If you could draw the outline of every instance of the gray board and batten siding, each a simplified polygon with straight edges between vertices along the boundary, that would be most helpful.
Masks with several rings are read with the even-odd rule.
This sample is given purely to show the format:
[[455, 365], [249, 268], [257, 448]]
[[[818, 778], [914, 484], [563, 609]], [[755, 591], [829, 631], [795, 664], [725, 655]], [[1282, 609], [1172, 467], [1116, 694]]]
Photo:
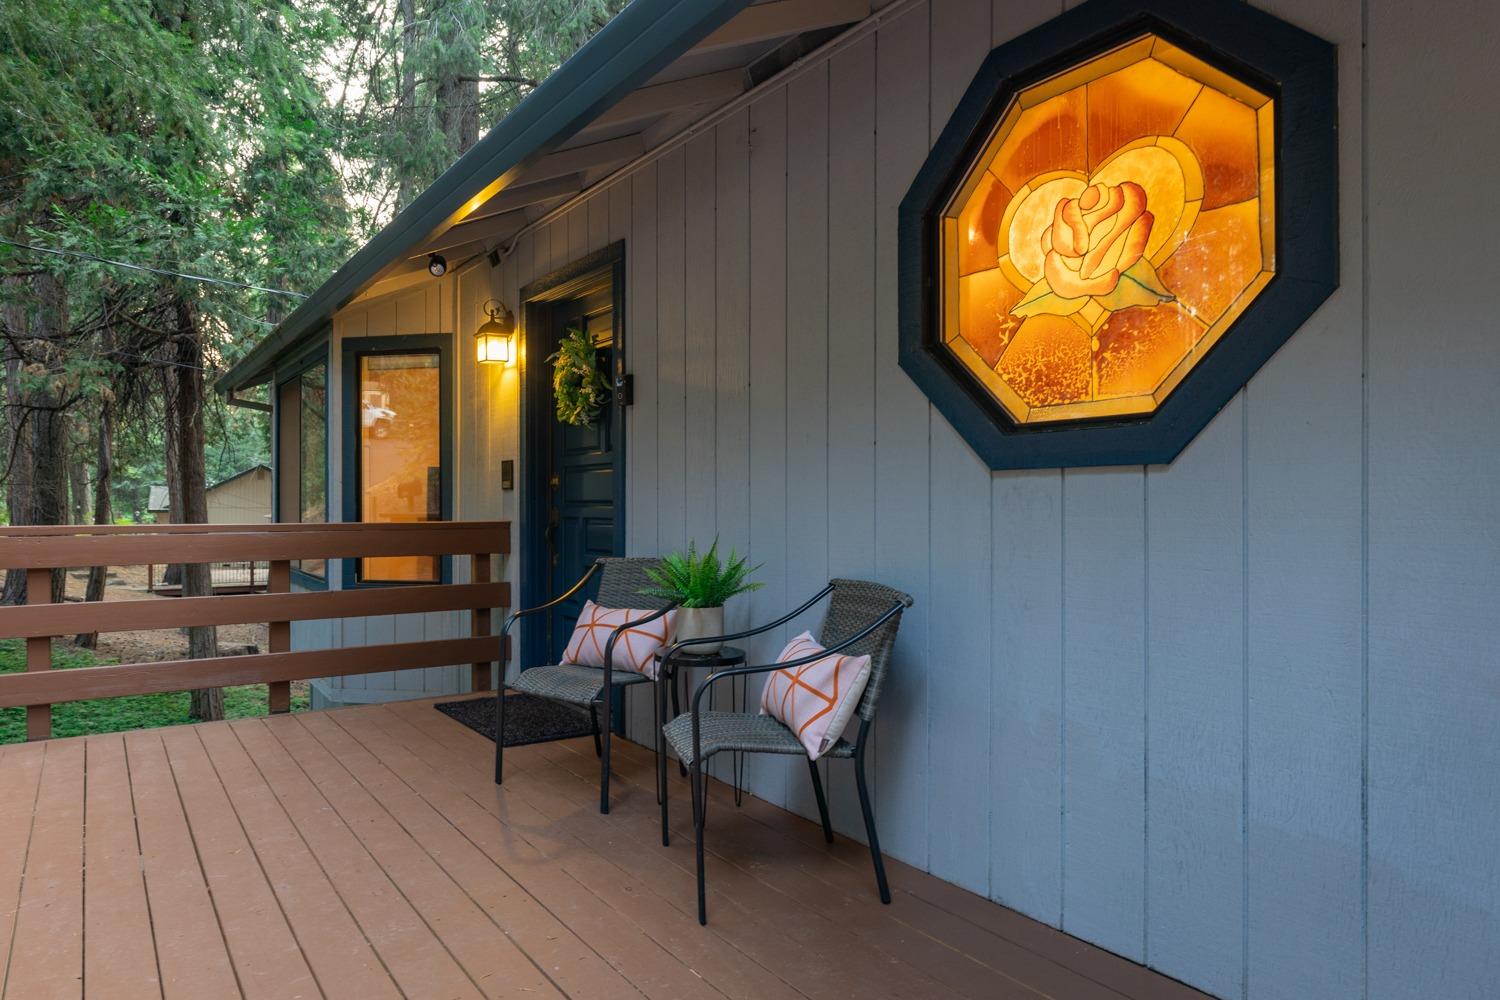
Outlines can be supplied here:
[[[427, 308], [458, 330], [457, 518], [517, 518], [516, 493], [498, 489], [501, 461], [519, 459], [517, 369], [478, 369], [467, 341], [490, 294], [514, 306], [524, 285], [617, 240], [625, 240], [628, 366], [636, 381], [628, 415], [627, 552], [650, 555], [716, 536], [762, 563], [766, 588], [731, 605], [730, 625], [771, 617], [836, 576], [870, 577], [914, 594], [875, 735], [872, 774], [883, 846], [895, 857], [1225, 998], [1484, 998], [1500, 991], [1500, 615], [1500, 454], [1487, 433], [1500, 407], [1492, 255], [1454, 234], [1495, 231], [1498, 202], [1483, 195], [1500, 148], [1500, 118], [1443, 114], [1492, 89], [1487, 39], [1500, 31], [1500, 11], [1490, 5], [1278, 0], [1260, 5], [1339, 45], [1340, 288], [1170, 466], [990, 473], [897, 366], [896, 206], [987, 50], [1060, 12], [1058, 2], [947, 0], [914, 7], [523, 237], [497, 269], [478, 264], [399, 294], [441, 296]], [[752, 759], [747, 778], [755, 794], [808, 815], [812, 791], [796, 761]], [[860, 824], [848, 762], [826, 764], [837, 829], [858, 838]], [[630, 699], [629, 734], [649, 740], [649, 703]], [[751, 655], [769, 657], [808, 620], [756, 644]], [[376, 641], [374, 620], [345, 628], [344, 642]], [[375, 331], [335, 322], [336, 338]]]

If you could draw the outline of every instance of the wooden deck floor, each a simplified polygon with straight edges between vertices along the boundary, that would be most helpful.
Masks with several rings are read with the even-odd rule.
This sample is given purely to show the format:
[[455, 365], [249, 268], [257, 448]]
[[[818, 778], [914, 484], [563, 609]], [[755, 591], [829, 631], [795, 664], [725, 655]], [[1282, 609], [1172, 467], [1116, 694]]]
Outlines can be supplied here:
[[710, 809], [710, 926], [696, 925], [685, 783], [675, 788], [677, 831], [671, 849], [659, 845], [649, 754], [630, 745], [620, 752], [617, 804], [608, 818], [597, 814], [596, 762], [587, 740], [528, 747], [507, 754], [508, 784], [498, 794], [490, 779], [492, 744], [420, 702], [0, 747], [0, 992], [8, 1000], [62, 997], [413, 997], [780, 998], [817, 997], [1126, 998], [1179, 1000], [1203, 995], [901, 864], [892, 864], [894, 903], [879, 905], [863, 847], [843, 840], [830, 849], [812, 824], [750, 797], [738, 811], [722, 786]]

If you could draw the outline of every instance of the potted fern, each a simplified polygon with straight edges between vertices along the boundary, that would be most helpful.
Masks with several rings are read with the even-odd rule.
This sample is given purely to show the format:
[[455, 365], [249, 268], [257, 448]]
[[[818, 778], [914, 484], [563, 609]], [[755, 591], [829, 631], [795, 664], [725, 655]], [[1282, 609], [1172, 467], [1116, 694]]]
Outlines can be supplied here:
[[[724, 634], [724, 604], [733, 596], [759, 589], [764, 585], [748, 579], [760, 566], [751, 567], [732, 549], [726, 561], [720, 559], [716, 539], [708, 550], [700, 554], [692, 541], [685, 552], [673, 553], [662, 558], [659, 566], [646, 571], [655, 586], [642, 592], [647, 595], [675, 602], [679, 607], [676, 616], [675, 641], [685, 641]], [[718, 652], [721, 642], [694, 643], [687, 650], [700, 655]]]

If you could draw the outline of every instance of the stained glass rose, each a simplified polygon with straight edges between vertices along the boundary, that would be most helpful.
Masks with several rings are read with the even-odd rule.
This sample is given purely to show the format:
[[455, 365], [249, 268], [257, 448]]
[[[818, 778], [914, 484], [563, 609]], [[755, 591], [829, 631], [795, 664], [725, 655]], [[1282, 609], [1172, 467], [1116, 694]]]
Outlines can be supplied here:
[[1041, 239], [1045, 256], [1045, 275], [1053, 291], [1062, 297], [1103, 296], [1114, 290], [1122, 273], [1141, 259], [1155, 218], [1147, 209], [1144, 188], [1128, 180], [1118, 185], [1092, 184], [1078, 197], [1058, 200], [1052, 225], [1045, 230]]
[[1039, 237], [1044, 256], [1043, 277], [1011, 311], [1021, 316], [1043, 313], [1068, 315], [1082, 308], [1091, 298], [1106, 311], [1141, 305], [1153, 305], [1174, 299], [1144, 256], [1155, 219], [1148, 209], [1145, 188], [1131, 180], [1114, 185], [1096, 182], [1088, 186], [1077, 196], [1058, 199], [1051, 223]]

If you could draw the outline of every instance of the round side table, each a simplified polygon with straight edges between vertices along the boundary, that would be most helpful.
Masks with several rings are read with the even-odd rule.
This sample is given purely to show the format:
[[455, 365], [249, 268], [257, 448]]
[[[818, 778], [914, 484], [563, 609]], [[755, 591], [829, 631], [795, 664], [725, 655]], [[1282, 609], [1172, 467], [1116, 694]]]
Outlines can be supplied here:
[[[670, 688], [673, 719], [682, 713], [678, 681], [683, 679], [685, 688], [693, 670], [702, 669], [712, 671], [746, 665], [747, 659], [744, 649], [724, 644], [718, 651], [700, 654], [681, 652], [674, 657], [663, 678]], [[730, 711], [742, 711], [747, 697], [747, 676], [741, 675], [730, 679]], [[736, 751], [732, 755], [732, 766], [734, 799], [737, 806], [742, 803], [744, 754]], [[718, 686], [708, 691], [708, 709], [713, 710]], [[655, 657], [659, 670], [664, 655], [660, 652]], [[679, 771], [685, 775], [685, 769], [679, 760]]]

